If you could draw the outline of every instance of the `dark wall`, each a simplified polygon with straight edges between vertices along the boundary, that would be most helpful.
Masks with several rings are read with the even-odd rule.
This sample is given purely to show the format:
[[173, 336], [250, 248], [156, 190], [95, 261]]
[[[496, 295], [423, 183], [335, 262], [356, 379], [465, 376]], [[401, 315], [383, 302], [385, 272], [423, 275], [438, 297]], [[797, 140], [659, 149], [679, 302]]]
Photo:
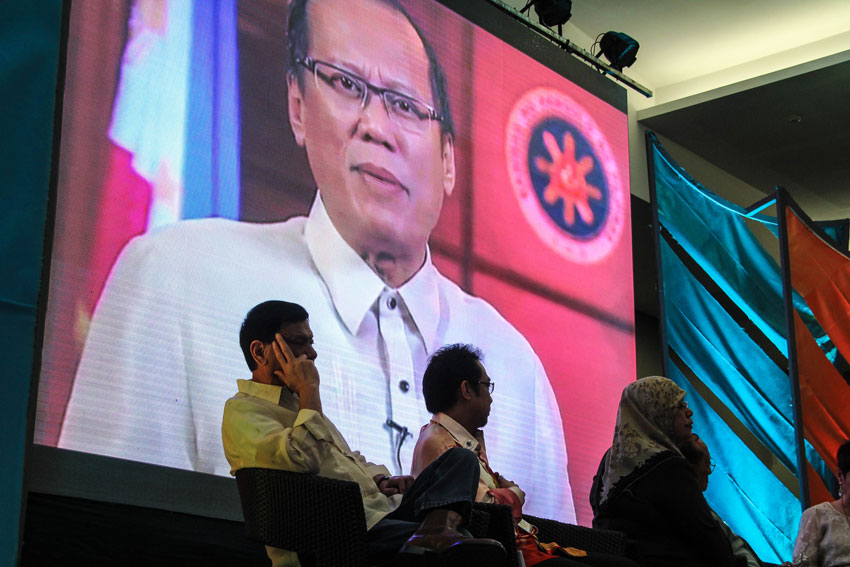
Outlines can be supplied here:
[[30, 406], [35, 345], [39, 344], [37, 324], [42, 261], [47, 231], [48, 198], [50, 186], [55, 94], [62, 33], [62, 3], [58, 0], [35, 2], [0, 2], [0, 129], [0, 185], [3, 205], [0, 211], [0, 370], [4, 394], [0, 397], [0, 454], [3, 460], [0, 480], [0, 547], [0, 565], [14, 565], [17, 560], [26, 448], [30, 438], [27, 419]]
[[649, 203], [632, 194], [631, 199], [631, 216], [633, 259], [633, 281], [635, 300], [636, 378], [654, 375], [663, 375], [662, 351], [659, 322], [659, 302], [657, 284], [657, 271], [651, 207]]
[[99, 565], [103, 564], [160, 566], [247, 567], [267, 566], [269, 561], [261, 544], [247, 540], [243, 533], [243, 523], [159, 510], [59, 496], [31, 493], [28, 498], [21, 556], [21, 566], [66, 565]]

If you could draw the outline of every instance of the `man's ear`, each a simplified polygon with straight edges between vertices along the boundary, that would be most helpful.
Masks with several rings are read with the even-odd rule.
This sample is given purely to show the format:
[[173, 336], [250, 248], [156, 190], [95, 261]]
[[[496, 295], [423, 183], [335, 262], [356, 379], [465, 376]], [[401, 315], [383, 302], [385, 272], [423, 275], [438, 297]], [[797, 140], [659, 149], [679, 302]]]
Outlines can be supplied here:
[[446, 198], [452, 194], [456, 180], [456, 170], [453, 137], [449, 134], [442, 134], [442, 158], [444, 187], [444, 191]]
[[460, 398], [465, 400], [469, 400], [474, 397], [472, 388], [470, 382], [467, 380], [463, 380], [460, 385]]
[[262, 341], [258, 340], [253, 340], [249, 346], [249, 351], [258, 368], [264, 366], [268, 361], [268, 355], [266, 347]]
[[288, 72], [287, 77], [288, 101], [288, 112], [291, 129], [299, 147], [304, 147], [304, 105], [303, 94], [297, 77], [295, 72]]

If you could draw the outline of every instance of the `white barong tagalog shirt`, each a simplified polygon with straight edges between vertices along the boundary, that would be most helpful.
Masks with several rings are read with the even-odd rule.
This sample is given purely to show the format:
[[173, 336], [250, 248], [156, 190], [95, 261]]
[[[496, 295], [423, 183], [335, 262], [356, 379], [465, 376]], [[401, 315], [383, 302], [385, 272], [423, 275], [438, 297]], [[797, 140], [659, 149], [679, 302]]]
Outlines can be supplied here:
[[482, 349], [486, 366], [498, 389], [487, 429], [489, 453], [499, 457], [492, 466], [524, 488], [528, 514], [575, 522], [561, 417], [545, 371], [527, 340], [486, 301], [469, 295], [437, 271], [428, 254], [422, 268], [400, 288], [390, 289], [339, 235], [318, 195], [308, 217], [296, 217], [280, 223], [256, 224], [219, 219], [188, 220], [132, 240], [121, 253], [96, 309], [75, 381], [59, 443], [60, 447], [226, 476], [230, 469], [220, 446], [221, 408], [232, 392], [232, 377], [247, 370], [238, 341], [239, 326], [252, 306], [276, 298], [298, 303], [307, 309], [314, 334], [324, 413], [335, 423], [349, 443], [400, 474], [408, 472], [419, 428], [430, 419], [421, 393], [421, 378], [430, 355], [445, 343], [470, 343]]

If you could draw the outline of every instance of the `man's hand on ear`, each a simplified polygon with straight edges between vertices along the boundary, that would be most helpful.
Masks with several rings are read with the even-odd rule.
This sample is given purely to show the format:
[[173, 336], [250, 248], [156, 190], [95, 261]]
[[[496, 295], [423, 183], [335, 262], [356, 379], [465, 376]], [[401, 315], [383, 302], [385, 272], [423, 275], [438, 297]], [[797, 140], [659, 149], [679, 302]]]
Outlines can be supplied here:
[[303, 354], [297, 357], [293, 353], [283, 337], [278, 333], [272, 346], [274, 354], [280, 366], [274, 373], [289, 389], [298, 394], [300, 409], [311, 409], [322, 412], [319, 390], [320, 381], [318, 372], [313, 361]]

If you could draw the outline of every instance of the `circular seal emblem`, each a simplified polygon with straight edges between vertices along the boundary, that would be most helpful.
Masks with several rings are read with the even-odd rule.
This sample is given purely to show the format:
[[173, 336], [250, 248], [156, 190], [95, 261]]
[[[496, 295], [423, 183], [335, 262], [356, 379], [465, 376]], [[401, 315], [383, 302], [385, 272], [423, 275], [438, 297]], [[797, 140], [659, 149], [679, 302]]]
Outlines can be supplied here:
[[623, 230], [626, 211], [625, 189], [610, 145], [590, 114], [570, 97], [562, 92], [551, 88], [536, 88], [523, 95], [513, 106], [507, 123], [506, 148], [508, 175], [524, 216], [538, 236], [552, 249], [568, 260], [585, 264], [597, 263], [607, 257], [619, 240]]

